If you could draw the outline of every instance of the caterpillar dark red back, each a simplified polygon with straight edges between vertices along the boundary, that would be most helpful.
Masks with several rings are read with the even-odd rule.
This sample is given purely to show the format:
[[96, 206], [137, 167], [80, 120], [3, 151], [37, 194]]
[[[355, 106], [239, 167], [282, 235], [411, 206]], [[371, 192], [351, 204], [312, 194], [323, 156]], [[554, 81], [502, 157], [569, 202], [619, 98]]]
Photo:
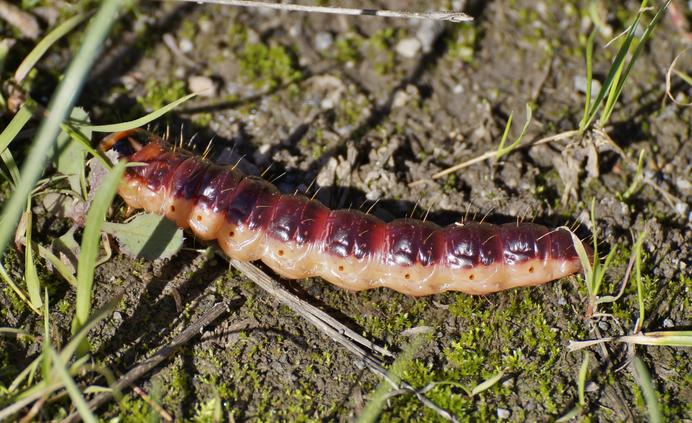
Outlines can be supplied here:
[[412, 219], [401, 219], [386, 223], [376, 217], [353, 210], [330, 210], [319, 202], [301, 195], [281, 194], [275, 186], [260, 178], [245, 175], [230, 165], [215, 165], [142, 130], [134, 130], [108, 135], [99, 146], [101, 150], [114, 149], [122, 158], [147, 165], [127, 168], [124, 180], [131, 190], [121, 187], [120, 194], [130, 208], [143, 208], [149, 212], [166, 216], [182, 228], [190, 227], [199, 238], [206, 240], [216, 239], [227, 255], [240, 260], [261, 260], [283, 277], [302, 278], [317, 276], [346, 289], [356, 291], [383, 286], [411, 295], [422, 296], [453, 290], [477, 295], [490, 293], [514, 287], [538, 285], [579, 272], [582, 268], [569, 231], [563, 228], [551, 229], [532, 223], [513, 223], [500, 226], [467, 221], [442, 228], [434, 223]]

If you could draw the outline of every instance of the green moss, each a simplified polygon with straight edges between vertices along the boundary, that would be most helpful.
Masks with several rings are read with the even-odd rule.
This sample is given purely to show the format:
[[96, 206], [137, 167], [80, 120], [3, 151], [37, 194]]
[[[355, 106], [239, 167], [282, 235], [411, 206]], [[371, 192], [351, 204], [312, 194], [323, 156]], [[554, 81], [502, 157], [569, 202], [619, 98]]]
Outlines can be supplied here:
[[136, 100], [148, 113], [161, 108], [167, 104], [183, 97], [186, 95], [186, 85], [184, 81], [176, 80], [169, 80], [161, 81], [149, 80], [146, 84], [146, 90], [147, 92], [145, 96], [138, 96]]
[[394, 44], [395, 40], [395, 29], [390, 27], [382, 30], [378, 31], [369, 38], [369, 43], [371, 47], [377, 50], [382, 51], [386, 51]]
[[239, 64], [244, 71], [245, 76], [254, 86], [259, 87], [267, 86], [270, 91], [281, 85], [288, 85], [293, 82], [299, 81], [302, 77], [301, 72], [297, 69], [293, 53], [282, 46], [275, 44], [268, 45], [262, 42], [254, 43], [249, 42], [247, 29], [240, 25], [232, 25], [227, 36], [228, 43], [237, 46], [236, 51]]
[[58, 311], [62, 314], [67, 315], [71, 309], [72, 308], [72, 304], [64, 299], [62, 299], [58, 301], [57, 306]]
[[28, 309], [27, 305], [21, 298], [17, 296], [13, 289], [7, 285], [3, 285], [3, 292], [6, 297], [9, 298], [12, 305], [12, 310], [11, 310], [14, 315], [20, 315]]
[[336, 52], [334, 55], [334, 59], [339, 63], [354, 62], [360, 60], [361, 56], [358, 49], [363, 45], [363, 40], [356, 34], [347, 34], [344, 36], [339, 36], [333, 45]]
[[452, 61], [460, 60], [467, 63], [473, 63], [475, 51], [479, 48], [483, 35], [483, 27], [479, 25], [473, 25], [466, 23], [461, 23], [451, 27], [444, 36], [444, 40], [447, 47], [447, 53], [444, 59]]

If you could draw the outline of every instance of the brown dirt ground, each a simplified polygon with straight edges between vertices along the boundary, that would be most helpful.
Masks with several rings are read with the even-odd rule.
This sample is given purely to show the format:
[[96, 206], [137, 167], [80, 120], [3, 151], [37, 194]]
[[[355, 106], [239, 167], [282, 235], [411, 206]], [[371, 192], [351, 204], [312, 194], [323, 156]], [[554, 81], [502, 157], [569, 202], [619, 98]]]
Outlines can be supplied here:
[[[215, 82], [216, 96], [193, 99], [158, 126], [188, 139], [195, 133], [199, 152], [213, 136], [212, 156], [231, 146], [244, 159], [247, 172], [263, 173], [284, 192], [314, 191], [313, 181], [323, 185], [316, 198], [333, 208], [370, 208], [384, 220], [430, 212], [429, 219], [443, 225], [471, 217], [499, 224], [526, 218], [551, 227], [575, 223], [595, 198], [596, 225], [606, 250], [622, 247], [604, 290], [616, 293], [635, 234], [646, 228], [646, 331], [692, 326], [689, 297], [692, 231], [655, 190], [643, 186], [626, 204], [616, 198], [633, 180], [634, 172], [612, 151], [599, 155], [599, 176], [588, 181], [586, 171], [581, 171], [575, 197], [561, 203], [564, 186], [554, 163], [565, 147], [559, 143], [511, 153], [499, 163], [481, 162], [453, 175], [409, 189], [407, 184], [496, 148], [510, 112], [515, 114], [510, 139], [519, 135], [528, 102], [535, 112], [526, 139], [536, 139], [579, 127], [585, 96], [575, 89], [575, 77], [586, 77], [584, 46], [591, 29], [586, 2], [529, 1], [431, 2], [383, 1], [344, 2], [343, 6], [422, 11], [461, 5], [476, 19], [468, 25], [445, 24], [428, 51], [407, 59], [395, 52], [397, 44], [419, 32], [420, 21], [277, 12], [210, 5], [146, 2], [122, 19], [90, 78], [81, 101], [98, 124], [128, 120], [147, 113], [136, 99], [154, 89], [186, 92], [190, 76], [207, 76]], [[343, 349], [218, 259], [185, 250], [172, 259], [149, 262], [118, 256], [97, 269], [94, 308], [125, 287], [126, 297], [116, 313], [93, 332], [98, 362], [113, 358], [122, 371], [137, 364], [224, 295], [234, 298], [232, 310], [138, 383], [147, 390], [158, 384], [164, 406], [178, 421], [202, 416], [216, 389], [221, 396], [225, 418], [238, 420], [353, 420], [380, 381]], [[398, 353], [410, 340], [401, 332], [409, 327], [432, 326], [435, 330], [406, 375], [415, 386], [452, 377], [472, 386], [510, 365], [498, 387], [470, 400], [461, 390], [433, 391], [429, 397], [464, 420], [550, 421], [569, 411], [578, 401], [576, 386], [583, 353], [565, 353], [568, 341], [629, 333], [639, 312], [632, 288], [616, 305], [603, 308], [618, 319], [585, 322], [585, 289], [569, 280], [480, 297], [449, 293], [416, 299], [382, 288], [352, 295], [321, 280], [279, 281], [282, 285], [374, 341]], [[665, 71], [685, 44], [667, 15], [645, 49], [617, 107], [607, 133], [631, 158], [646, 149], [646, 172], [663, 188], [690, 205], [690, 110], [665, 100]], [[588, 413], [590, 421], [647, 420], [646, 411], [626, 349], [617, 344], [591, 349]], [[683, 348], [637, 347], [651, 371], [665, 414], [671, 420], [692, 419], [689, 350]], [[382, 420], [439, 419], [413, 397], [407, 394], [388, 401]], [[601, 18], [617, 35], [635, 13], [639, 2], [627, 1], [600, 7]], [[249, 77], [244, 61], [281, 69], [278, 58], [289, 57], [289, 68], [301, 71], [294, 83], [278, 77], [273, 85], [266, 76]], [[594, 76], [602, 82], [617, 47], [604, 48], [604, 36], [595, 43]], [[133, 396], [121, 409], [112, 404], [98, 411], [106, 420], [121, 413], [121, 421], [136, 421], [141, 406]], [[285, 48], [268, 59], [250, 59], [247, 52], [257, 45]], [[12, 356], [35, 356], [39, 346], [5, 342]], [[43, 234], [46, 240], [66, 229], [66, 224], [47, 220]], [[54, 310], [52, 318], [66, 340], [69, 335], [69, 319]], [[29, 313], [22, 313], [14, 325], [42, 333]], [[164, 33], [185, 47], [186, 62], [165, 44]], [[74, 292], [62, 285], [53, 299], [74, 302]], [[690, 88], [675, 80], [674, 91], [682, 99], [690, 97]], [[320, 52], [317, 40], [330, 34], [332, 46]], [[61, 53], [52, 53], [42, 66], [60, 63]], [[184, 312], [176, 309], [174, 291], [180, 295]], [[8, 309], [10, 302], [5, 291], [0, 302]], [[582, 224], [578, 235], [589, 236], [589, 229]], [[677, 69], [688, 70], [689, 61], [682, 61]], [[3, 315], [0, 326], [14, 326]], [[186, 247], [202, 248], [190, 238]], [[521, 356], [515, 364], [510, 364], [512, 354]]]

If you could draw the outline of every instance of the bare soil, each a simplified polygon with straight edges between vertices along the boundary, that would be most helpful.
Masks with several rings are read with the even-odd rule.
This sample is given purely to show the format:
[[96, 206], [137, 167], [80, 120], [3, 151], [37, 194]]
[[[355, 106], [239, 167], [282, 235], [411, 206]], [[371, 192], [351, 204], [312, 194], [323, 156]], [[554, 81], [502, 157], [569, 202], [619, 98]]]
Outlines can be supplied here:
[[[204, 93], [184, 105], [152, 130], [188, 141], [201, 154], [213, 138], [211, 156], [220, 157], [231, 148], [248, 173], [262, 174], [285, 192], [305, 191], [332, 208], [362, 208], [386, 220], [414, 215], [444, 225], [471, 218], [497, 224], [527, 219], [552, 227], [577, 224], [595, 200], [595, 228], [583, 223], [576, 232], [584, 238], [597, 229], [602, 250], [619, 249], [602, 292], [616, 295], [636, 236], [645, 230], [645, 331], [682, 330], [692, 326], [690, 306], [692, 235], [688, 222], [651, 186], [640, 186], [625, 203], [620, 198], [636, 174], [615, 151], [601, 151], [592, 176], [582, 149], [565, 150], [566, 140], [509, 153], [498, 162], [486, 160], [433, 182], [431, 174], [497, 148], [509, 115], [514, 112], [510, 140], [516, 139], [525, 120], [527, 102], [534, 110], [526, 141], [577, 129], [587, 100], [574, 81], [586, 77], [585, 42], [592, 29], [587, 2], [530, 1], [426, 2], [381, 0], [373, 2], [347, 1], [338, 6], [420, 11], [462, 6], [474, 22], [427, 27], [440, 33], [408, 59], [395, 50], [399, 44], [424, 32], [421, 21], [295, 13], [182, 3], [143, 3], [121, 20], [90, 77], [80, 103], [98, 124], [134, 119], [190, 90], [190, 77], [203, 76], [214, 82], [213, 97]], [[635, 350], [647, 364], [665, 416], [671, 421], [692, 420], [689, 348], [627, 346], [618, 342], [577, 352], [565, 352], [570, 341], [630, 334], [639, 315], [635, 288], [630, 286], [616, 304], [603, 305], [601, 319], [585, 319], [588, 298], [584, 284], [571, 279], [479, 297], [451, 292], [418, 299], [383, 288], [352, 294], [318, 279], [293, 281], [277, 278], [278, 283], [380, 345], [399, 353], [410, 341], [406, 329], [428, 326], [428, 340], [400, 376], [419, 389], [432, 381], [455, 381], [471, 387], [507, 368], [497, 386], [475, 397], [450, 384], [435, 388], [425, 395], [463, 421], [553, 421], [578, 405], [578, 373], [585, 353], [590, 357], [585, 421], [648, 421], [648, 415], [631, 359]], [[93, 332], [96, 362], [114, 361], [123, 373], [144, 359], [221, 298], [232, 298], [233, 309], [139, 382], [179, 421], [210, 418], [210, 403], [218, 393], [226, 421], [323, 420], [350, 421], [360, 414], [380, 381], [345, 350], [220, 260], [195, 251], [204, 247], [191, 238], [175, 259], [150, 262], [119, 256], [97, 268], [93, 307], [101, 306], [123, 289], [126, 295], [120, 308]], [[678, 199], [677, 210], [690, 217], [692, 149], [689, 108], [677, 106], [665, 97], [665, 73], [685, 44], [668, 14], [657, 28], [626, 85], [606, 132], [635, 163], [640, 150], [646, 150], [645, 174]], [[602, 82], [619, 45], [603, 45], [627, 27], [637, 12], [638, 2], [601, 3], [596, 12], [613, 34], [595, 37], [594, 78]], [[441, 418], [410, 394], [389, 398], [384, 407], [382, 421], [437, 420]], [[142, 401], [129, 392], [127, 401], [98, 410], [105, 421], [120, 414], [122, 421], [135, 421], [148, 412]], [[559, 161], [570, 157], [581, 167], [572, 195], [566, 196]], [[0, 316], [0, 324], [43, 333], [28, 311]], [[2, 345], [11, 357], [34, 357], [41, 348], [14, 340]], [[50, 316], [67, 340], [71, 321], [55, 309]], [[44, 239], [61, 234], [68, 226], [46, 218]], [[51, 300], [73, 302], [75, 293], [62, 283]], [[673, 94], [683, 101], [691, 96], [690, 87], [674, 78]], [[4, 309], [13, 308], [6, 289], [0, 296]], [[62, 53], [52, 53], [42, 66], [55, 64]], [[676, 69], [688, 72], [690, 62], [683, 56]], [[168, 36], [183, 54], [174, 52], [164, 40]], [[11, 360], [19, 369], [27, 363]]]

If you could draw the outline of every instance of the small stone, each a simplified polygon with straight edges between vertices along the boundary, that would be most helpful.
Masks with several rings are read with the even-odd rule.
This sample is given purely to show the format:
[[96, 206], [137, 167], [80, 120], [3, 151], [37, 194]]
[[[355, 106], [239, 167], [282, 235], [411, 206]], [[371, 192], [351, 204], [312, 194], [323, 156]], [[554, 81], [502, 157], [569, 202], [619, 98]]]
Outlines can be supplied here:
[[192, 51], [194, 47], [194, 45], [190, 39], [186, 38], [182, 38], [179, 43], [179, 50], [184, 53], [188, 53]]
[[673, 321], [671, 319], [667, 318], [663, 320], [663, 327], [667, 328], [671, 328], [675, 326]]
[[405, 106], [409, 99], [408, 95], [405, 91], [401, 90], [397, 90], [394, 96], [394, 98], [392, 102], [392, 109], [397, 109], [401, 107]]
[[498, 419], [505, 420], [510, 418], [511, 413], [509, 410], [501, 408], [498, 408], [497, 411], [497, 415]]
[[676, 211], [680, 214], [683, 215], [687, 215], [690, 209], [690, 207], [687, 203], [681, 202], [680, 202], [675, 205], [675, 207]]
[[216, 97], [216, 86], [212, 79], [208, 77], [204, 76], [193, 76], [188, 79], [189, 92], [197, 92], [199, 97]]
[[601, 389], [600, 388], [595, 382], [591, 381], [587, 381], [585, 384], [584, 389], [585, 392], [596, 392]]
[[320, 171], [317, 176], [316, 181], [317, 185], [321, 187], [329, 187], [334, 185], [336, 169], [338, 165], [338, 161], [334, 157], [330, 157], [326, 164]]
[[690, 182], [690, 180], [682, 178], [681, 178], [676, 181], [676, 185], [678, 189], [685, 190], [687, 190], [692, 189], [692, 182]]
[[[586, 94], [587, 82], [587, 78], [583, 76], [577, 76], [573, 78], [575, 91]], [[591, 84], [591, 94], [592, 98], [598, 93], [601, 88], [601, 84], [598, 80], [592, 79]]]
[[333, 37], [330, 33], [326, 32], [318, 32], [315, 37], [315, 50], [322, 52], [328, 50], [333, 44]]
[[214, 25], [212, 21], [204, 19], [198, 22], [199, 28], [200, 28], [200, 32], [204, 33], [208, 33], [212, 31], [214, 29]]
[[261, 41], [259, 34], [255, 31], [253, 29], [249, 28], [247, 31], [247, 42], [252, 45], [256, 45], [260, 43]]
[[421, 41], [416, 38], [408, 38], [400, 41], [395, 49], [397, 53], [404, 57], [408, 58], [412, 58], [416, 56], [421, 49], [422, 45]]
[[465, 90], [464, 89], [463, 85], [459, 84], [453, 88], [453, 93], [459, 95], [459, 94], [463, 94]]

